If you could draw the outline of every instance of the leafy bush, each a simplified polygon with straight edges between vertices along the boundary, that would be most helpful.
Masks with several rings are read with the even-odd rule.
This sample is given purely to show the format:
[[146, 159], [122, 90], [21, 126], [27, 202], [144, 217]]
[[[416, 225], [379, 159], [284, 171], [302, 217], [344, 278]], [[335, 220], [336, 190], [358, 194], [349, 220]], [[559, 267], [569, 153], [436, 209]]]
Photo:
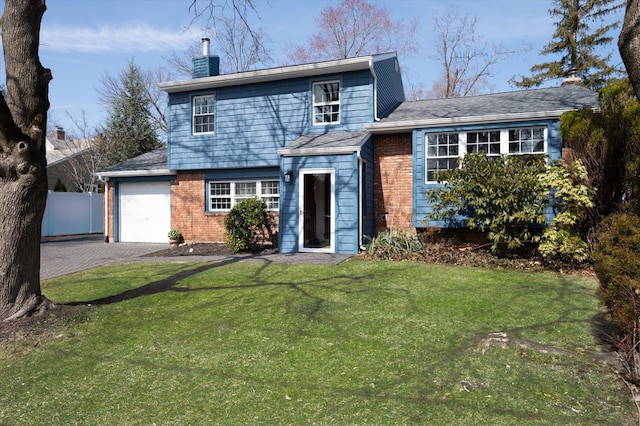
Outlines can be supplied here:
[[581, 161], [576, 159], [570, 166], [566, 166], [559, 161], [550, 162], [545, 172], [539, 175], [540, 182], [549, 190], [549, 199], [555, 215], [549, 227], [544, 230], [538, 249], [544, 257], [556, 257], [580, 262], [584, 262], [591, 259], [589, 247], [577, 230], [578, 222], [585, 219], [587, 209], [593, 207], [593, 196], [595, 191], [587, 185], [588, 178], [586, 170]]
[[[575, 229], [576, 223], [583, 215], [586, 208], [593, 205], [591, 199], [593, 192], [586, 184], [587, 180], [586, 172], [579, 160], [567, 168], [559, 161], [546, 162], [543, 156], [513, 156], [487, 157], [482, 151], [463, 156], [460, 168], [438, 173], [437, 178], [444, 186], [426, 191], [434, 210], [427, 218], [433, 220], [458, 221], [469, 228], [488, 232], [488, 238], [492, 243], [493, 252], [506, 247], [511, 250], [522, 247], [524, 242], [540, 242], [538, 249], [545, 257], [560, 257], [582, 262], [589, 258], [589, 248]], [[553, 207], [555, 216], [548, 228], [540, 230], [547, 221], [546, 212], [549, 205]]]
[[599, 295], [609, 311], [610, 320], [616, 328], [616, 332], [611, 336], [628, 371], [630, 380], [640, 385], [640, 215], [620, 213], [608, 216], [602, 223], [596, 235], [598, 242], [595, 249], [596, 267], [596, 273], [600, 282]]
[[230, 249], [235, 252], [244, 251], [256, 251], [263, 247], [266, 243], [270, 243], [275, 248], [277, 244], [275, 229], [275, 221], [272, 214], [268, 210], [266, 204], [262, 201], [255, 198], [250, 198], [237, 203], [226, 217], [224, 222], [226, 233], [226, 242]]
[[450, 221], [462, 216], [466, 218], [466, 227], [483, 231], [489, 231], [488, 236], [494, 251], [505, 245], [510, 249], [521, 247], [524, 242], [535, 238], [531, 227], [546, 223], [545, 211], [548, 192], [537, 176], [545, 171], [545, 159], [541, 156], [513, 156], [487, 157], [483, 151], [465, 155], [461, 160], [461, 167], [437, 173], [437, 179], [444, 186], [427, 191], [434, 212], [428, 216], [429, 219]]
[[182, 240], [183, 237], [180, 231], [173, 229], [168, 232], [168, 239], [171, 240], [175, 240], [179, 241]]
[[407, 254], [423, 250], [424, 246], [424, 242], [420, 236], [414, 233], [399, 231], [395, 232], [387, 231], [383, 231], [378, 236], [373, 238], [366, 246], [366, 250], [367, 254], [383, 259], [392, 259], [400, 257]]

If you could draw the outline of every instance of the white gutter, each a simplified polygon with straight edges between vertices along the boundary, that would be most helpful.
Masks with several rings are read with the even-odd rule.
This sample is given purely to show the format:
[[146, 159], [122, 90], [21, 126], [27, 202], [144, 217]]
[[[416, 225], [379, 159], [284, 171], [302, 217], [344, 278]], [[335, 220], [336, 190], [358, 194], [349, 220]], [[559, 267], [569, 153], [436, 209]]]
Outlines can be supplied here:
[[100, 180], [112, 178], [127, 177], [142, 177], [165, 176], [172, 176], [177, 174], [175, 170], [163, 169], [156, 170], [140, 170], [122, 171], [104, 172], [96, 174]]
[[361, 70], [369, 68], [374, 56], [365, 56], [363, 57], [353, 58], [299, 65], [274, 68], [229, 74], [179, 81], [163, 82], [158, 84], [158, 87], [168, 93], [172, 93], [221, 87], [225, 87], [270, 81], [274, 81], [294, 78], [321, 75], [331, 73], [338, 73]]
[[295, 156], [320, 155], [332, 155], [347, 154], [356, 153], [360, 156], [361, 147], [346, 146], [346, 147], [325, 148], [289, 149], [284, 148], [277, 151], [278, 155], [294, 157]]
[[565, 112], [574, 110], [572, 109], [565, 109], [561, 110], [537, 112], [530, 112], [503, 114], [491, 114], [476, 116], [445, 118], [439, 118], [416, 120], [380, 122], [365, 125], [365, 128], [372, 133], [378, 133], [402, 131], [410, 131], [415, 129], [431, 127], [438, 127], [442, 126], [496, 123], [529, 120], [538, 120], [556, 118], [560, 117]]

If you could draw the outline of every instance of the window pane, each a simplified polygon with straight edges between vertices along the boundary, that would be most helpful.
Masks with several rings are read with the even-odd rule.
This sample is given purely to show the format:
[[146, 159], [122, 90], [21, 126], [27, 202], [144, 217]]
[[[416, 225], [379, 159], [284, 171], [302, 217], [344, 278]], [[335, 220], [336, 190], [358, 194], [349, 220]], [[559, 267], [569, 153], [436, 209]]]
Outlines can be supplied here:
[[263, 181], [261, 187], [261, 191], [262, 195], [279, 195], [279, 182], [277, 181]]
[[248, 197], [256, 195], [256, 182], [240, 182], [235, 184], [235, 193], [236, 197]]

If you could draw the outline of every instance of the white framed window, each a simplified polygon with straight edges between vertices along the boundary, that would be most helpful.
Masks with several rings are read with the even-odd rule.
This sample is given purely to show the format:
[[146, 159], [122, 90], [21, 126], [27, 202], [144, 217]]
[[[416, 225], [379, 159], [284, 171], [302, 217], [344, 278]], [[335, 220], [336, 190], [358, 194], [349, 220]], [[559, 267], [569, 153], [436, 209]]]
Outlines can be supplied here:
[[225, 212], [231, 210], [235, 204], [243, 200], [256, 197], [265, 202], [269, 210], [276, 211], [279, 209], [279, 201], [280, 197], [278, 180], [265, 180], [263, 181], [238, 181], [218, 182], [214, 181], [208, 182], [208, 210], [214, 212]]
[[425, 134], [426, 154], [426, 183], [436, 183], [435, 175], [437, 171], [453, 169], [458, 167], [458, 159], [467, 153], [485, 152], [488, 156], [509, 155], [545, 154], [547, 150], [547, 126], [531, 126], [524, 127], [477, 131], [430, 133]]
[[194, 96], [192, 99], [192, 112], [193, 134], [199, 134], [214, 133], [215, 95], [203, 95], [201, 96]]
[[545, 154], [545, 127], [527, 127], [527, 128], [508, 129], [509, 154]]
[[490, 131], [483, 131], [467, 132], [466, 135], [467, 146], [466, 151], [468, 153], [474, 153], [482, 151], [489, 156], [495, 156], [500, 155], [501, 149], [501, 134], [500, 130], [492, 130]]
[[426, 135], [427, 149], [427, 158], [426, 162], [427, 170], [427, 181], [436, 181], [434, 174], [439, 171], [452, 169], [458, 167], [458, 159], [463, 151], [460, 148], [460, 142], [461, 136], [457, 133], [432, 133]]
[[313, 103], [313, 125], [339, 124], [340, 120], [340, 84], [338, 80], [332, 81], [313, 83], [312, 89]]

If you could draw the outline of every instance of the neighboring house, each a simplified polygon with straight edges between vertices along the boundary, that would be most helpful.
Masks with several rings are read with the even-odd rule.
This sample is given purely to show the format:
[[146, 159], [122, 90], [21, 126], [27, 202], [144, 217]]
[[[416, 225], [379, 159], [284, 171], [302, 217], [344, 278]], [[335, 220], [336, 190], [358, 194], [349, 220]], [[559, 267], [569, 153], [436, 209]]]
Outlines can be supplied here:
[[[108, 224], [105, 228], [110, 241], [166, 241], [169, 229], [179, 229], [187, 241], [224, 241], [224, 217], [238, 200], [258, 196], [278, 215], [280, 252], [300, 252], [357, 253], [367, 236], [373, 236], [379, 229], [423, 228], [428, 205], [424, 192], [431, 184], [432, 171], [456, 166], [456, 159], [468, 150], [487, 148], [489, 153], [541, 153], [560, 158], [562, 144], [557, 121], [562, 112], [583, 106], [596, 107], [598, 96], [583, 87], [573, 86], [454, 99], [406, 102], [396, 54], [386, 54], [269, 69], [218, 76], [218, 57], [206, 55], [195, 59], [193, 79], [159, 84], [169, 95], [167, 150], [155, 152], [154, 162], [142, 163], [144, 155], [96, 173], [108, 183]], [[144, 234], [132, 235], [131, 228], [139, 229]]]
[[[46, 150], [48, 185], [48, 189], [53, 190], [59, 178], [69, 192], [97, 192], [97, 185], [90, 185], [94, 181], [91, 168], [86, 165], [91, 163], [92, 154], [90, 141], [84, 140], [68, 140], [63, 129], [59, 127], [55, 127], [53, 133], [52, 138], [46, 138]], [[82, 183], [82, 187], [78, 186]]]

